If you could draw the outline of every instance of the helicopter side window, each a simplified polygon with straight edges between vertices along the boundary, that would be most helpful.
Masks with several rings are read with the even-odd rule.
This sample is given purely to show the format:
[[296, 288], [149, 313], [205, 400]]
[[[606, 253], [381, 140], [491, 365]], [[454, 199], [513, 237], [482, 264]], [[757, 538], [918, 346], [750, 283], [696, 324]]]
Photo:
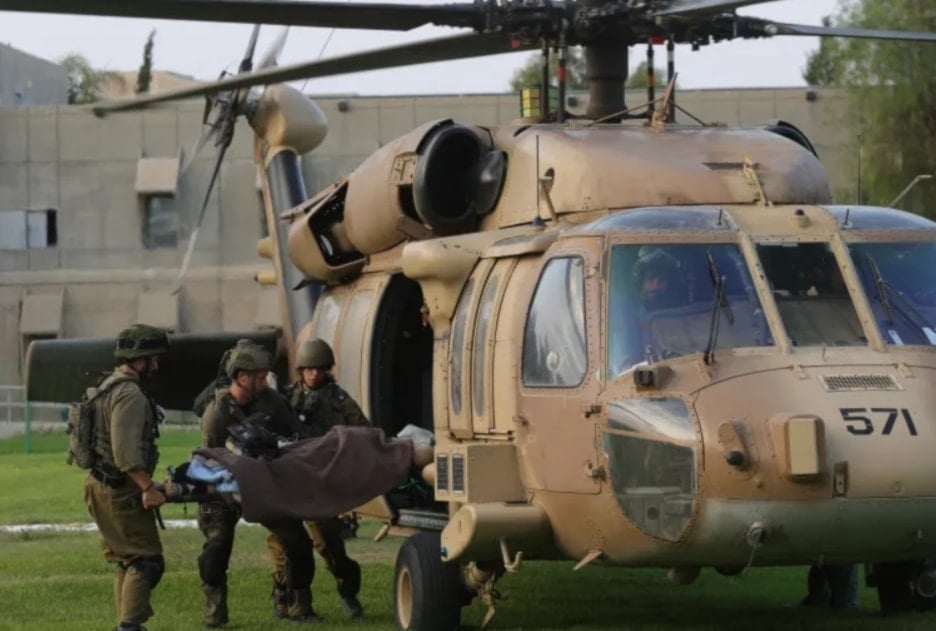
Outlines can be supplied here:
[[[735, 244], [655, 244], [614, 246], [611, 253], [608, 305], [608, 370], [610, 375], [617, 375], [641, 363], [649, 363], [704, 351], [711, 345], [714, 349], [773, 345], [773, 340], [743, 257]], [[718, 336], [712, 334], [713, 317], [718, 319]]]
[[494, 300], [497, 294], [499, 277], [492, 275], [486, 284], [476, 318], [474, 340], [472, 351], [472, 380], [473, 411], [475, 416], [482, 416], [485, 411], [485, 388], [484, 379], [486, 350], [488, 345], [488, 333], [491, 329], [490, 320], [493, 312]]
[[466, 284], [457, 305], [452, 327], [450, 356], [451, 360], [449, 375], [450, 391], [450, 398], [453, 414], [460, 415], [462, 408], [462, 378], [464, 343], [469, 309], [473, 292], [474, 279], [470, 278]]
[[362, 353], [367, 317], [372, 301], [374, 292], [370, 290], [362, 290], [354, 293], [348, 305], [344, 319], [344, 326], [341, 333], [341, 341], [338, 351], [338, 367], [342, 386], [354, 400], [361, 401], [361, 375]]
[[758, 244], [757, 251], [786, 330], [794, 346], [814, 346], [821, 345], [842, 346], [865, 345], [867, 341], [834, 255], [825, 243]]
[[334, 340], [340, 314], [343, 295], [339, 295], [329, 294], [320, 301], [318, 308], [318, 315], [316, 320], [315, 337], [319, 338], [327, 342], [331, 346], [335, 346]]
[[850, 251], [852, 260], [879, 327], [886, 342], [892, 345], [936, 345], [936, 289], [932, 281], [932, 271], [936, 265], [936, 243], [911, 243], [889, 242], [851, 244]]
[[538, 281], [525, 326], [522, 360], [522, 377], [524, 386], [576, 387], [584, 379], [588, 364], [585, 330], [584, 281], [583, 261], [580, 257], [555, 258], [547, 263]]

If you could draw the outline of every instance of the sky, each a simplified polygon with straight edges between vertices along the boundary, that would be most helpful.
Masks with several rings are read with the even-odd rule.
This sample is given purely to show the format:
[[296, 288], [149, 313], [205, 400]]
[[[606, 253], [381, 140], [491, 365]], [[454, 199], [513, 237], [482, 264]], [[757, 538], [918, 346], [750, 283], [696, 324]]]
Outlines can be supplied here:
[[[0, 41], [39, 57], [56, 60], [70, 53], [81, 53], [97, 68], [112, 70], [136, 70], [141, 63], [143, 46], [150, 31], [155, 28], [154, 67], [211, 81], [224, 69], [234, 71], [245, 49], [252, 25], [118, 18], [86, 17], [0, 12]], [[696, 52], [685, 46], [677, 46], [676, 65], [682, 89], [725, 87], [784, 87], [805, 85], [801, 75], [809, 52], [818, 49], [818, 38], [785, 36], [764, 40], [735, 41], [707, 46]], [[452, 62], [444, 62], [310, 80], [304, 84], [305, 91], [314, 94], [454, 94], [506, 92], [513, 72], [532, 54], [525, 52]], [[279, 63], [283, 65], [329, 56], [455, 34], [460, 30], [436, 27], [423, 27], [407, 32], [393, 32], [292, 28]], [[783, 22], [820, 25], [822, 16], [837, 13], [838, 0], [776, 0], [740, 9], [738, 13]], [[257, 58], [281, 29], [272, 25], [262, 29]], [[631, 68], [644, 58], [644, 46], [631, 48]], [[665, 47], [657, 49], [656, 65], [665, 65]]]

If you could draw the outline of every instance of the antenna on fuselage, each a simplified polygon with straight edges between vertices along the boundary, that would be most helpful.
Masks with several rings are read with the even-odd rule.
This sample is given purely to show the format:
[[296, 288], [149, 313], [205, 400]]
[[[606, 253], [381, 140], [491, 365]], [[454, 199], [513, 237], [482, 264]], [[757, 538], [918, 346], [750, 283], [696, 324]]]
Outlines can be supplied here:
[[670, 91], [670, 96], [666, 113], [666, 123], [675, 123], [675, 80], [676, 76], [675, 65], [675, 45], [673, 37], [667, 38], [667, 80]]

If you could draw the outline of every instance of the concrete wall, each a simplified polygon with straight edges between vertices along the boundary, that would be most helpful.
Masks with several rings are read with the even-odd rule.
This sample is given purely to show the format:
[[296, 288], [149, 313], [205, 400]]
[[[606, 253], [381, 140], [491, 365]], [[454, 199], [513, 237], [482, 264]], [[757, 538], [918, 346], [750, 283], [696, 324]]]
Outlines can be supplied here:
[[[137, 319], [141, 291], [166, 290], [173, 281], [198, 214], [213, 161], [213, 148], [207, 147], [180, 177], [174, 205], [179, 214], [178, 246], [173, 248], [145, 249], [142, 238], [143, 206], [134, 186], [139, 158], [187, 157], [200, 132], [203, 102], [193, 101], [141, 113], [122, 113], [98, 120], [84, 109], [48, 106], [0, 110], [0, 210], [56, 209], [59, 244], [47, 249], [0, 250], [0, 384], [20, 384], [20, 334], [22, 301], [27, 293], [65, 292], [61, 335], [68, 337], [111, 335]], [[178, 303], [178, 330], [184, 332], [251, 330], [262, 302], [272, 298], [272, 289], [258, 287], [251, 278], [267, 264], [254, 253], [260, 230], [260, 211], [252, 153], [252, 134], [245, 122], [240, 124], [212, 195], [191, 268]], [[518, 95], [482, 95], [474, 96], [323, 98], [318, 100], [331, 124], [324, 145], [302, 160], [310, 195], [353, 169], [376, 148], [425, 121], [442, 118], [487, 125], [508, 122], [519, 114]], [[757, 124], [780, 118], [798, 125], [810, 137], [824, 161], [835, 190], [848, 188], [851, 141], [837, 125], [846, 102], [840, 93], [823, 90], [808, 100], [806, 89], [679, 92], [678, 103], [704, 121], [740, 125]], [[632, 106], [645, 101], [642, 91], [627, 95]], [[585, 106], [580, 95], [576, 107]]]
[[63, 104], [67, 102], [67, 81], [65, 71], [57, 64], [33, 56], [0, 43], [0, 107], [16, 107], [52, 104]]

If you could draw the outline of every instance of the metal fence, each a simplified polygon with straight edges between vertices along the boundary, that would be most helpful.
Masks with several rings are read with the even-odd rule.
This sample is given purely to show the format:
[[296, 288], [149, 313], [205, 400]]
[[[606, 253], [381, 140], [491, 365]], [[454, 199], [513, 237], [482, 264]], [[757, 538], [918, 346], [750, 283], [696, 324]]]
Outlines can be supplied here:
[[24, 423], [28, 421], [48, 423], [60, 422], [63, 426], [67, 418], [67, 405], [59, 403], [49, 403], [28, 401], [25, 396], [25, 386], [19, 385], [0, 385], [0, 422], [11, 423]]

